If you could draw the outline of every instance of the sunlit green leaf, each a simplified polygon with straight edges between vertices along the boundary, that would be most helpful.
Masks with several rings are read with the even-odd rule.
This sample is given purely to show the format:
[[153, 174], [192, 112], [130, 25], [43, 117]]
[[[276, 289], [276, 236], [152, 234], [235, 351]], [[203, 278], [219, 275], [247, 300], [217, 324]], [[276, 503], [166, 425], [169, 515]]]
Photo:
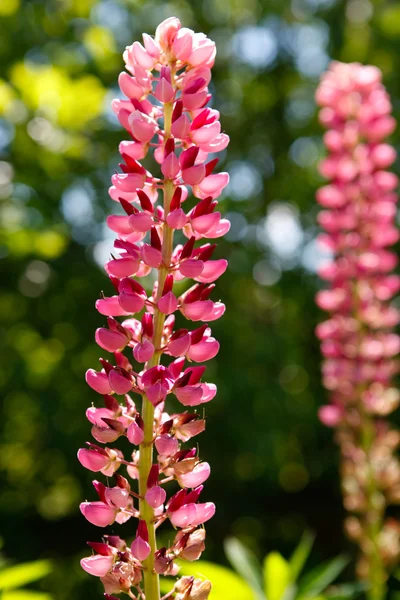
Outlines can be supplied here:
[[316, 567], [304, 576], [300, 582], [299, 587], [299, 598], [309, 598], [314, 597], [324, 591], [328, 585], [330, 585], [343, 570], [348, 563], [348, 558], [340, 556], [334, 559]]
[[28, 563], [25, 563], [6, 568], [0, 572], [0, 588], [1, 590], [21, 587], [29, 583], [40, 579], [50, 573], [51, 569], [51, 563], [45, 560]]
[[45, 593], [28, 590], [14, 590], [12, 591], [6, 591], [0, 596], [0, 600], [53, 600], [53, 597], [50, 595]]
[[266, 594], [268, 600], [282, 600], [285, 591], [291, 582], [291, 571], [289, 563], [277, 552], [271, 552], [266, 557], [264, 561], [264, 582]]
[[296, 581], [302, 570], [310, 554], [313, 543], [315, 538], [314, 534], [308, 531], [305, 531], [297, 547], [292, 555], [290, 559], [290, 564], [292, 579], [293, 582]]
[[336, 586], [333, 587], [325, 593], [325, 597], [330, 600], [345, 600], [358, 597], [361, 593], [368, 589], [368, 584], [364, 582], [357, 582], [355, 583], [349, 583]]
[[[212, 582], [212, 587], [211, 600], [254, 600], [254, 595], [252, 589], [244, 580], [231, 570], [221, 566], [205, 561], [198, 561], [194, 563], [181, 563], [180, 575], [192, 575], [196, 577], [208, 579]], [[175, 581], [171, 579], [166, 592], [171, 590]]]
[[237, 572], [246, 580], [253, 591], [257, 600], [265, 600], [265, 595], [263, 591], [261, 569], [257, 559], [253, 553], [247, 548], [236, 538], [228, 538], [224, 544], [225, 552], [228, 559]]

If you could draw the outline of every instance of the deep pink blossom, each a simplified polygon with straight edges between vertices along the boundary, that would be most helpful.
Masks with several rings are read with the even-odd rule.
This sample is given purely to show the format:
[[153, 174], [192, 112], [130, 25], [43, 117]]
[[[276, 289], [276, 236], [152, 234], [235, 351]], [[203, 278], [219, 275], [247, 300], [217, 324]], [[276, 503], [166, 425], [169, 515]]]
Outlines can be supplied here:
[[[321, 106], [320, 121], [328, 129], [323, 138], [329, 155], [320, 163], [320, 172], [329, 182], [317, 191], [317, 201], [322, 207], [317, 220], [325, 232], [320, 237], [320, 243], [332, 253], [334, 259], [320, 268], [320, 277], [327, 282], [326, 288], [318, 292], [316, 300], [319, 307], [330, 314], [329, 319], [318, 325], [316, 332], [321, 342], [323, 383], [330, 394], [331, 403], [320, 408], [319, 415], [324, 424], [335, 429], [342, 453], [342, 482], [345, 507], [352, 513], [347, 522], [347, 531], [360, 544], [361, 556], [358, 567], [359, 576], [369, 582], [379, 598], [385, 596], [384, 587], [389, 568], [397, 562], [400, 551], [399, 524], [385, 517], [385, 506], [400, 499], [400, 465], [393, 453], [399, 442], [398, 432], [391, 430], [383, 418], [399, 405], [400, 395], [392, 381], [397, 372], [400, 337], [392, 330], [399, 322], [399, 311], [392, 302], [400, 287], [400, 278], [392, 273], [398, 262], [396, 254], [389, 248], [400, 239], [396, 222], [398, 177], [388, 170], [396, 159], [396, 151], [384, 139], [396, 129], [390, 99], [381, 82], [381, 73], [376, 67], [353, 64], [333, 63], [322, 78], [316, 94], [317, 103]], [[386, 543], [389, 535], [393, 543]]]
[[[115, 599], [114, 594], [145, 595], [146, 600], [159, 600], [158, 574], [174, 576], [178, 573], [177, 557], [196, 561], [204, 548], [205, 531], [202, 525], [215, 514], [213, 502], [198, 502], [203, 485], [210, 475], [210, 464], [199, 459], [196, 446], [188, 449], [182, 445], [205, 429], [205, 421], [195, 409], [183, 409], [183, 413], [169, 414], [166, 409], [171, 397], [186, 408], [210, 402], [216, 394], [216, 385], [202, 381], [206, 367], [200, 364], [215, 357], [220, 344], [213, 336], [209, 323], [223, 316], [225, 305], [214, 297], [215, 282], [226, 270], [228, 261], [217, 256], [216, 244], [205, 241], [223, 236], [229, 229], [229, 224], [218, 209], [218, 199], [229, 180], [228, 173], [216, 172], [218, 160], [214, 155], [226, 148], [229, 138], [221, 129], [218, 111], [208, 106], [211, 96], [208, 89], [215, 57], [215, 44], [204, 35], [181, 27], [179, 20], [173, 17], [159, 24], [154, 38], [144, 33], [143, 44], [136, 41], [123, 52], [126, 69], [118, 79], [123, 98], [112, 101], [112, 108], [129, 138], [118, 145], [121, 156], [120, 170], [113, 175], [109, 195], [118, 205], [118, 214], [107, 216], [107, 225], [116, 236], [112, 255], [104, 267], [110, 283], [95, 304], [103, 318], [95, 334], [95, 340], [104, 353], [98, 370], [89, 369], [86, 374], [87, 384], [104, 399], [104, 406], [92, 406], [87, 412], [93, 436], [99, 445], [90, 443], [77, 454], [81, 464], [88, 469], [108, 476], [107, 486], [97, 480], [93, 482], [99, 499], [81, 503], [81, 511], [87, 520], [98, 527], [117, 526], [132, 518], [138, 519], [137, 534], [130, 546], [117, 536], [104, 536], [104, 543], [89, 543], [96, 554], [82, 560], [82, 567], [89, 573], [101, 578], [107, 599]], [[210, 591], [210, 583], [183, 577], [183, 583], [173, 592], [180, 597], [206, 600]], [[169, 546], [157, 549], [154, 530], [167, 519], [177, 531]], [[129, 456], [124, 456], [119, 449], [103, 446], [118, 441], [123, 436], [133, 446]], [[178, 328], [174, 322], [183, 316], [189, 321], [200, 322], [193, 328]], [[151, 173], [139, 162], [153, 152], [155, 166]], [[179, 490], [168, 499], [164, 483], [175, 480]], [[379, 164], [384, 165], [390, 157], [386, 148], [376, 152]], [[392, 183], [381, 177], [376, 186], [389, 188]], [[152, 291], [146, 287], [147, 275], [155, 281]], [[175, 230], [184, 242], [174, 245]], [[190, 192], [198, 201], [185, 204]], [[132, 592], [138, 585], [143, 592]]]

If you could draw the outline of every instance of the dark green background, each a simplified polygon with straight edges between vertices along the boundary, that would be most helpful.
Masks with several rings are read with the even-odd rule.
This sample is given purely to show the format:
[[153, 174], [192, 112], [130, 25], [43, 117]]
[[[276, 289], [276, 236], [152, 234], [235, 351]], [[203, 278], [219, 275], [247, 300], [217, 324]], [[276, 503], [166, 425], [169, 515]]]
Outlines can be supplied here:
[[[93, 307], [100, 290], [109, 284], [93, 257], [104, 250], [104, 217], [116, 207], [107, 195], [108, 183], [118, 161], [117, 148], [125, 134], [110, 116], [109, 106], [123, 62], [120, 55], [144, 31], [152, 34], [159, 21], [174, 14], [187, 26], [204, 32], [217, 42], [218, 54], [213, 80], [214, 106], [220, 110], [223, 128], [232, 138], [220, 168], [229, 170], [233, 181], [220, 207], [233, 221], [232, 232], [218, 245], [218, 257], [229, 258], [230, 268], [218, 283], [218, 295], [227, 303], [227, 314], [212, 327], [221, 344], [221, 352], [208, 368], [208, 380], [218, 383], [219, 395], [207, 408], [207, 431], [199, 439], [202, 457], [212, 463], [212, 476], [207, 486], [206, 499], [217, 502], [217, 514], [208, 527], [207, 559], [223, 562], [222, 541], [229, 533], [239, 536], [261, 556], [273, 548], [288, 554], [306, 526], [317, 532], [314, 560], [331, 557], [347, 546], [342, 534], [342, 512], [337, 471], [338, 455], [330, 432], [317, 421], [316, 408], [326, 400], [319, 376], [320, 354], [312, 332], [320, 317], [312, 299], [319, 283], [312, 266], [317, 258], [314, 191], [320, 182], [315, 166], [323, 152], [313, 96], [319, 75], [331, 58], [375, 63], [383, 69], [385, 81], [398, 109], [400, 8], [396, 2], [315, 0], [201, 0], [171, 2], [128, 0], [0, 0], [0, 181], [1, 261], [0, 334], [1, 340], [0, 383], [3, 404], [0, 427], [1, 525], [5, 555], [18, 562], [39, 557], [53, 557], [57, 570], [43, 585], [59, 600], [100, 598], [99, 582], [80, 571], [78, 560], [85, 552], [86, 539], [100, 539], [101, 531], [88, 524], [78, 512], [78, 502], [92, 496], [90, 474], [79, 465], [75, 453], [90, 435], [84, 411], [96, 397], [84, 382], [85, 369], [96, 366], [99, 350], [94, 341], [94, 330], [104, 322]], [[120, 529], [128, 537], [134, 533], [129, 524]]]

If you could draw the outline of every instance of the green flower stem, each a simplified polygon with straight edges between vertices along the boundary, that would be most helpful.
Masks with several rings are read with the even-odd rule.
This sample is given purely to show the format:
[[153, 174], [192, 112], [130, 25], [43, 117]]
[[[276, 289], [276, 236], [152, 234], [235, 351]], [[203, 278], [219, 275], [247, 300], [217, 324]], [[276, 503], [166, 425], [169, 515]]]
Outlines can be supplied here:
[[[147, 479], [153, 462], [154, 426], [154, 407], [147, 398], [143, 396], [142, 415], [144, 423], [144, 439], [140, 447], [139, 478], [139, 491], [141, 498], [139, 504], [140, 518], [146, 521], [149, 537], [149, 542], [151, 549], [149, 556], [144, 563], [144, 592], [146, 600], [160, 600], [160, 593], [159, 576], [154, 569], [154, 554], [157, 549], [154, 521], [154, 511], [144, 499], [147, 488]], [[161, 296], [163, 288], [170, 264], [173, 245], [173, 231], [165, 222], [163, 226], [162, 245], [162, 264], [159, 269], [158, 281], [157, 302]], [[153, 343], [156, 349], [161, 347], [165, 316], [155, 307], [154, 312], [154, 328]], [[164, 206], [165, 216], [168, 212], [175, 187], [172, 181], [167, 180], [164, 185]], [[164, 129], [167, 138], [170, 134], [172, 117], [172, 103], [164, 104]], [[149, 369], [160, 364], [161, 351], [156, 351], [153, 357], [148, 362], [145, 368]]]

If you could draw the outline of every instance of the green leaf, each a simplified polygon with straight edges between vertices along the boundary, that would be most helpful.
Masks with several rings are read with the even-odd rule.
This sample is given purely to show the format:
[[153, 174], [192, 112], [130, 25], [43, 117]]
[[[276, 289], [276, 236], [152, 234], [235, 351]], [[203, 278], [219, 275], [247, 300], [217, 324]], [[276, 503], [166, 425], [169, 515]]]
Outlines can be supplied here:
[[315, 539], [315, 535], [309, 531], [305, 531], [297, 547], [292, 555], [290, 559], [290, 566], [291, 570], [292, 582], [295, 582], [303, 569], [306, 562], [310, 554], [311, 550], [313, 544]]
[[40, 579], [50, 573], [51, 569], [51, 562], [43, 560], [13, 566], [5, 569], [0, 572], [0, 590], [21, 587], [29, 583]]
[[309, 598], [317, 595], [324, 591], [328, 585], [330, 585], [343, 570], [348, 563], [348, 558], [340, 556], [319, 566], [318, 566], [304, 576], [300, 582], [299, 587], [299, 598]]
[[357, 597], [368, 588], [368, 584], [365, 582], [356, 582], [354, 583], [349, 583], [335, 586], [328, 590], [325, 595], [328, 600], [345, 600]]
[[264, 564], [264, 578], [265, 590], [268, 600], [282, 600], [286, 589], [291, 583], [291, 569], [289, 563], [277, 552], [271, 552], [265, 557]]
[[257, 600], [265, 600], [265, 595], [263, 591], [261, 569], [257, 559], [253, 552], [247, 548], [236, 538], [228, 538], [224, 543], [225, 552], [229, 561], [235, 569], [249, 585], [253, 591]]
[[[197, 561], [194, 563], [180, 562], [181, 569], [179, 574], [193, 576], [199, 578], [204, 578], [210, 580], [212, 584], [211, 600], [254, 600], [254, 595], [250, 586], [240, 577], [228, 568], [205, 561]], [[168, 593], [172, 588], [176, 580], [163, 578], [161, 579], [163, 593]]]
[[53, 597], [45, 593], [27, 590], [14, 590], [7, 592], [9, 591], [4, 592], [1, 596], [1, 600], [53, 600]]

